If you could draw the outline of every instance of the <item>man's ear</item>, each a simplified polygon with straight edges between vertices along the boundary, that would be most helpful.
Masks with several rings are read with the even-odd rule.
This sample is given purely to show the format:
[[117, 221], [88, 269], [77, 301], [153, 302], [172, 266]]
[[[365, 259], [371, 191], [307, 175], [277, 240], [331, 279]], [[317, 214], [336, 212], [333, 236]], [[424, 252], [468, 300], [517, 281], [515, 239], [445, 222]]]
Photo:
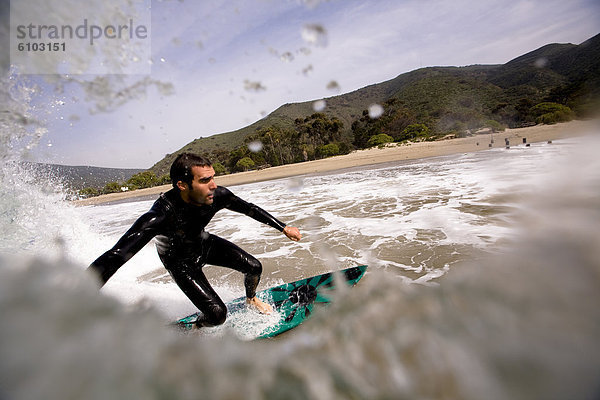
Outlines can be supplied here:
[[188, 184], [182, 181], [178, 181], [176, 184], [180, 191], [184, 191], [188, 189], [189, 188]]

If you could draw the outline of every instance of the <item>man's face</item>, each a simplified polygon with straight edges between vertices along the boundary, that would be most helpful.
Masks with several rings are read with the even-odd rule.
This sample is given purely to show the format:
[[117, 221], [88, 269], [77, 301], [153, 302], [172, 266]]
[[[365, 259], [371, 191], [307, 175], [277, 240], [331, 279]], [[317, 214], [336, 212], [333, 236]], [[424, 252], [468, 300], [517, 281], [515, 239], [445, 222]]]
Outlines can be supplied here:
[[209, 205], [213, 203], [213, 198], [214, 192], [217, 186], [213, 178], [215, 174], [213, 167], [205, 166], [193, 166], [191, 170], [193, 177], [191, 188], [188, 184], [182, 182], [178, 182], [178, 186], [181, 191], [181, 195], [183, 200], [191, 204], [198, 205]]

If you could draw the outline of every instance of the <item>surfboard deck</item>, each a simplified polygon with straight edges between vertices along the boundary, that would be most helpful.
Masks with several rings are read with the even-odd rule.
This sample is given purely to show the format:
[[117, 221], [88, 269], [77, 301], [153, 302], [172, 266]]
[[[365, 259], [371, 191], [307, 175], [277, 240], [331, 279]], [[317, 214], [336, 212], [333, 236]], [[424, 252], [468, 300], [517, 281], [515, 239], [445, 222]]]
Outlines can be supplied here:
[[[228, 315], [225, 328], [233, 329], [237, 331], [242, 331], [242, 337], [253, 339], [274, 337], [299, 325], [311, 315], [315, 305], [329, 303], [331, 293], [339, 279], [351, 286], [355, 285], [365, 274], [367, 266], [363, 265], [307, 278], [273, 287], [257, 292], [257, 296], [262, 300], [267, 302], [273, 306], [275, 312], [271, 315], [264, 315], [245, 307], [245, 296], [227, 303]], [[178, 320], [173, 324], [187, 331], [195, 329], [195, 320], [202, 314], [198, 312]]]

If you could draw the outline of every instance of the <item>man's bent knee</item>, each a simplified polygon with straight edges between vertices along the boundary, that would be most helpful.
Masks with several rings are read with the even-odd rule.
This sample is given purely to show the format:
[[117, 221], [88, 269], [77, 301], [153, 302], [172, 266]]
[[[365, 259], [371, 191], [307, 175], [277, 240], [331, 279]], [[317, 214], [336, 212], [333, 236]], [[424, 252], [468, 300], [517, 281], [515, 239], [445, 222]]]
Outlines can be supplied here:
[[259, 277], [262, 273], [262, 269], [263, 269], [262, 265], [260, 261], [253, 257], [247, 257], [247, 262], [250, 267], [249, 274], [254, 275], [258, 275]]
[[222, 305], [215, 305], [210, 306], [209, 308], [203, 311], [203, 317], [197, 321], [196, 325], [199, 327], [209, 327], [221, 325], [226, 321], [227, 314], [227, 310], [226, 306]]

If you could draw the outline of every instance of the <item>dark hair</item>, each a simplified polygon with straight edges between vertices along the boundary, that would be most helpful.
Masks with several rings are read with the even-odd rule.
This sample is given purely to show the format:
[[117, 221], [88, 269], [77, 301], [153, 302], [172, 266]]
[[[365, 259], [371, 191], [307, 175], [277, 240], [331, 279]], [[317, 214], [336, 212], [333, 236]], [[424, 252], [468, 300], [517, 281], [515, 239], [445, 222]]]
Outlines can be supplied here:
[[172, 164], [170, 170], [170, 176], [173, 187], [177, 188], [177, 182], [180, 181], [184, 182], [191, 186], [193, 178], [193, 175], [191, 169], [195, 166], [213, 166], [209, 159], [192, 153], [183, 153], [178, 155]]

